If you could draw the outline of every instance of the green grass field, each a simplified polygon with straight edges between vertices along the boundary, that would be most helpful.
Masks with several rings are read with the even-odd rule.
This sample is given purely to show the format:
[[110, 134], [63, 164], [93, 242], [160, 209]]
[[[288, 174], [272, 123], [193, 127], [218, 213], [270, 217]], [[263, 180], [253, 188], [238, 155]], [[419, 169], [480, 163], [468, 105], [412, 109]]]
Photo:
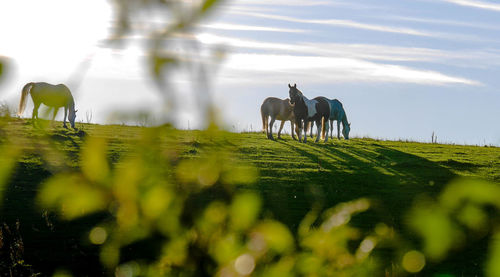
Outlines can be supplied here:
[[[340, 203], [364, 197], [372, 199], [374, 204], [371, 210], [353, 218], [353, 224], [361, 228], [368, 228], [381, 221], [412, 237], [405, 223], [405, 217], [415, 200], [424, 197], [436, 197], [449, 182], [460, 177], [471, 177], [500, 184], [500, 148], [375, 140], [371, 139], [331, 140], [327, 143], [313, 143], [301, 144], [285, 135], [283, 140], [273, 141], [266, 139], [262, 133], [225, 133], [222, 139], [214, 141], [199, 131], [180, 131], [166, 128], [167, 136], [157, 143], [175, 151], [179, 159], [191, 159], [213, 150], [214, 142], [237, 158], [254, 166], [258, 172], [257, 181], [252, 185], [238, 185], [237, 190], [258, 192], [263, 200], [263, 218], [271, 218], [283, 222], [292, 232], [296, 232], [301, 221], [311, 209], [327, 209]], [[100, 137], [106, 139], [108, 161], [113, 165], [134, 151], [146, 128], [112, 125], [78, 124], [79, 132], [54, 127], [42, 132], [33, 128], [26, 120], [12, 120], [2, 127], [2, 142], [18, 139], [24, 150], [15, 167], [14, 172], [3, 189], [1, 206], [0, 223], [5, 222], [12, 230], [17, 220], [20, 226], [19, 235], [24, 241], [24, 258], [27, 264], [33, 265], [34, 272], [50, 273], [60, 264], [69, 264], [74, 269], [92, 273], [91, 266], [99, 267], [95, 246], [82, 243], [90, 225], [106, 218], [100, 214], [69, 221], [60, 220], [56, 213], [40, 209], [35, 203], [35, 198], [41, 182], [63, 168], [70, 171], [79, 167], [80, 152], [87, 137]], [[481, 241], [476, 248], [466, 249], [464, 254], [454, 262], [464, 273], [481, 272], [483, 265], [470, 257], [482, 258], [485, 254], [485, 241]]]

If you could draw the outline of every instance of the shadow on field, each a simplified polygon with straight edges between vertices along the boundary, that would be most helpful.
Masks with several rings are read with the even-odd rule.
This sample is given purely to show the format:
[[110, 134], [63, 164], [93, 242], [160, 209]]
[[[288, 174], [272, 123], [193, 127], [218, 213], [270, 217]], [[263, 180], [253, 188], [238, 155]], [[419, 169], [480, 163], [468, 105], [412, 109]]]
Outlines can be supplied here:
[[[402, 236], [413, 239], [417, 246], [420, 242], [405, 226], [404, 219], [415, 198], [420, 195], [437, 196], [444, 186], [458, 176], [450, 170], [470, 170], [471, 165], [453, 162], [436, 162], [372, 142], [344, 142], [300, 144], [294, 141], [285, 140], [256, 150], [254, 161], [261, 173], [257, 186], [263, 198], [265, 207], [274, 217], [289, 226], [292, 231], [296, 232], [299, 224], [306, 214], [316, 205], [325, 210], [339, 203], [366, 197], [372, 200], [372, 210], [352, 217], [351, 224], [369, 232], [378, 224], [382, 222], [395, 227]], [[487, 240], [481, 240], [463, 250], [461, 255], [450, 257], [448, 261], [435, 266], [431, 265], [427, 266], [424, 275], [433, 275], [445, 272], [456, 272], [468, 277], [482, 271], [482, 263], [487, 247]], [[394, 254], [383, 252], [388, 257]], [[243, 151], [249, 153], [250, 148]]]
[[[9, 262], [18, 262], [22, 260], [24, 264], [33, 266], [34, 273], [43, 272], [42, 276], [51, 276], [57, 265], [68, 265], [65, 269], [88, 276], [103, 276], [102, 268], [99, 261], [97, 247], [93, 246], [85, 241], [88, 236], [89, 228], [102, 219], [104, 215], [94, 215], [69, 222], [58, 220], [56, 215], [37, 206], [35, 198], [41, 181], [51, 176], [50, 172], [44, 169], [43, 165], [34, 163], [20, 162], [17, 167], [4, 193], [4, 197], [0, 215], [1, 223], [7, 225], [11, 231], [19, 221], [19, 239], [23, 242], [19, 248], [18, 244], [4, 245], [0, 249], [0, 258], [6, 264], [0, 264], [0, 271], [4, 271]], [[18, 269], [13, 273], [17, 276], [31, 276], [29, 268]], [[19, 252], [19, 257], [12, 261], [11, 252]]]
[[360, 145], [352, 146], [346, 143], [338, 144], [301, 144], [281, 140], [279, 144], [283, 147], [284, 156], [289, 155], [289, 160], [278, 161], [272, 164], [272, 170], [266, 169], [269, 165], [256, 162], [262, 175], [258, 185], [263, 194], [266, 206], [273, 212], [274, 216], [288, 225], [295, 232], [300, 221], [313, 206], [318, 204], [322, 207], [328, 208], [340, 203], [364, 197], [374, 200], [373, 212], [355, 218], [355, 224], [372, 226], [377, 222], [386, 222], [394, 226], [401, 226], [401, 218], [416, 196], [421, 194], [436, 195], [444, 185], [456, 176], [453, 172], [439, 164], [417, 156], [379, 145], [372, 144], [367, 147]]

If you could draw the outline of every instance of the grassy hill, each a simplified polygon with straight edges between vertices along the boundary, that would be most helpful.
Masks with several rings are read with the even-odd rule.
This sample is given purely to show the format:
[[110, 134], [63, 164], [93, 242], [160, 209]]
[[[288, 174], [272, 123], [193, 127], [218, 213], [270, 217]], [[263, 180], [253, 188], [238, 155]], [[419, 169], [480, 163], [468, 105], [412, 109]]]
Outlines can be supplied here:
[[[436, 197], [449, 182], [460, 177], [470, 177], [500, 183], [500, 148], [361, 139], [341, 140], [334, 139], [326, 143], [299, 143], [286, 136], [284, 140], [270, 141], [261, 133], [224, 133], [221, 138], [215, 139], [200, 131], [180, 131], [165, 127], [165, 137], [154, 142], [160, 145], [159, 149], [170, 149], [179, 160], [188, 160], [210, 153], [217, 156], [222, 151], [255, 167], [258, 173], [256, 181], [251, 185], [238, 185], [235, 190], [258, 192], [263, 201], [263, 218], [272, 218], [284, 223], [293, 232], [297, 232], [300, 223], [307, 213], [313, 209], [323, 210], [344, 202], [366, 197], [373, 200], [373, 209], [354, 218], [352, 223], [360, 228], [369, 228], [379, 222], [394, 226], [404, 234], [412, 236], [405, 223], [405, 217], [415, 200], [424, 197]], [[35, 200], [40, 185], [46, 178], [65, 170], [71, 172], [80, 168], [81, 153], [88, 138], [97, 137], [105, 139], [107, 158], [112, 168], [119, 161], [134, 154], [141, 140], [148, 132], [146, 128], [128, 126], [80, 124], [78, 132], [55, 127], [44, 130], [34, 129], [26, 120], [10, 120], [2, 126], [1, 143], [11, 142], [22, 147], [22, 155], [18, 156], [14, 171], [3, 188], [0, 219], [10, 227], [12, 241], [16, 236], [22, 237], [24, 244], [24, 258], [27, 264], [33, 265], [34, 271], [51, 272], [62, 262], [70, 265], [72, 269], [88, 272], [90, 266], [98, 267], [97, 247], [90, 245], [80, 246], [92, 223], [105, 219], [107, 215], [99, 214], [70, 221], [60, 220], [56, 213], [39, 208]], [[469, 257], [484, 257], [486, 240], [476, 248], [468, 250], [457, 263], [461, 263], [462, 272], [474, 273], [482, 270], [482, 265]], [[20, 227], [17, 236], [13, 229], [17, 221]], [[209, 193], [202, 196], [209, 200], [214, 196]], [[4, 229], [4, 241], [8, 238]]]

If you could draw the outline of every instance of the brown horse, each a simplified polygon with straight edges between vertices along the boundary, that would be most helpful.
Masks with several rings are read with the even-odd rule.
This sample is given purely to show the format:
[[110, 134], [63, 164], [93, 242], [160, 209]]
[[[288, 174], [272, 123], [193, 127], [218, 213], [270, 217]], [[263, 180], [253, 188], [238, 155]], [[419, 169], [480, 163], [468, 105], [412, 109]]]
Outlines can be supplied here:
[[290, 103], [294, 105], [293, 110], [295, 118], [295, 122], [299, 131], [298, 130], [299, 143], [302, 139], [301, 134], [304, 129], [304, 138], [303, 142], [306, 143], [307, 139], [307, 127], [310, 122], [315, 122], [317, 127], [317, 135], [316, 142], [319, 142], [320, 134], [326, 143], [329, 137], [324, 135], [329, 131], [328, 121], [330, 113], [330, 107], [326, 97], [317, 97], [311, 100], [304, 96], [302, 92], [297, 87], [295, 83], [293, 87], [288, 83], [290, 99]]
[[[275, 120], [281, 120], [281, 124], [278, 133], [278, 139], [281, 139], [280, 134], [286, 121], [290, 121], [291, 127], [292, 138], [296, 140], [294, 133], [294, 121], [293, 106], [290, 102], [288, 98], [283, 100], [278, 98], [272, 97], [266, 98], [261, 106], [261, 114], [263, 125], [263, 132], [264, 130], [268, 138], [274, 140], [272, 133], [272, 131]], [[269, 125], [268, 122], [269, 116], [271, 120]], [[299, 132], [296, 129], [295, 132]]]

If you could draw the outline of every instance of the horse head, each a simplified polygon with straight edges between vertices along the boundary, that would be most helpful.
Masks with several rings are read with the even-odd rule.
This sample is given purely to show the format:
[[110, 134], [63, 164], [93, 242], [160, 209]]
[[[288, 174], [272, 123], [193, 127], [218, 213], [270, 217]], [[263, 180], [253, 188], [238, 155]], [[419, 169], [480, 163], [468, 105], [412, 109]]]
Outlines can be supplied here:
[[352, 124], [348, 123], [347, 125], [343, 125], [342, 133], [345, 139], [349, 139], [350, 125]]
[[75, 126], [76, 112], [79, 110], [75, 110], [73, 106], [72, 108], [69, 109], [68, 118], [68, 119], [70, 123], [72, 128], [75, 129]]
[[293, 106], [301, 97], [302, 99], [302, 93], [297, 88], [296, 84], [293, 85], [295, 86], [291, 86], [290, 84], [288, 84], [289, 90], [290, 102]]

